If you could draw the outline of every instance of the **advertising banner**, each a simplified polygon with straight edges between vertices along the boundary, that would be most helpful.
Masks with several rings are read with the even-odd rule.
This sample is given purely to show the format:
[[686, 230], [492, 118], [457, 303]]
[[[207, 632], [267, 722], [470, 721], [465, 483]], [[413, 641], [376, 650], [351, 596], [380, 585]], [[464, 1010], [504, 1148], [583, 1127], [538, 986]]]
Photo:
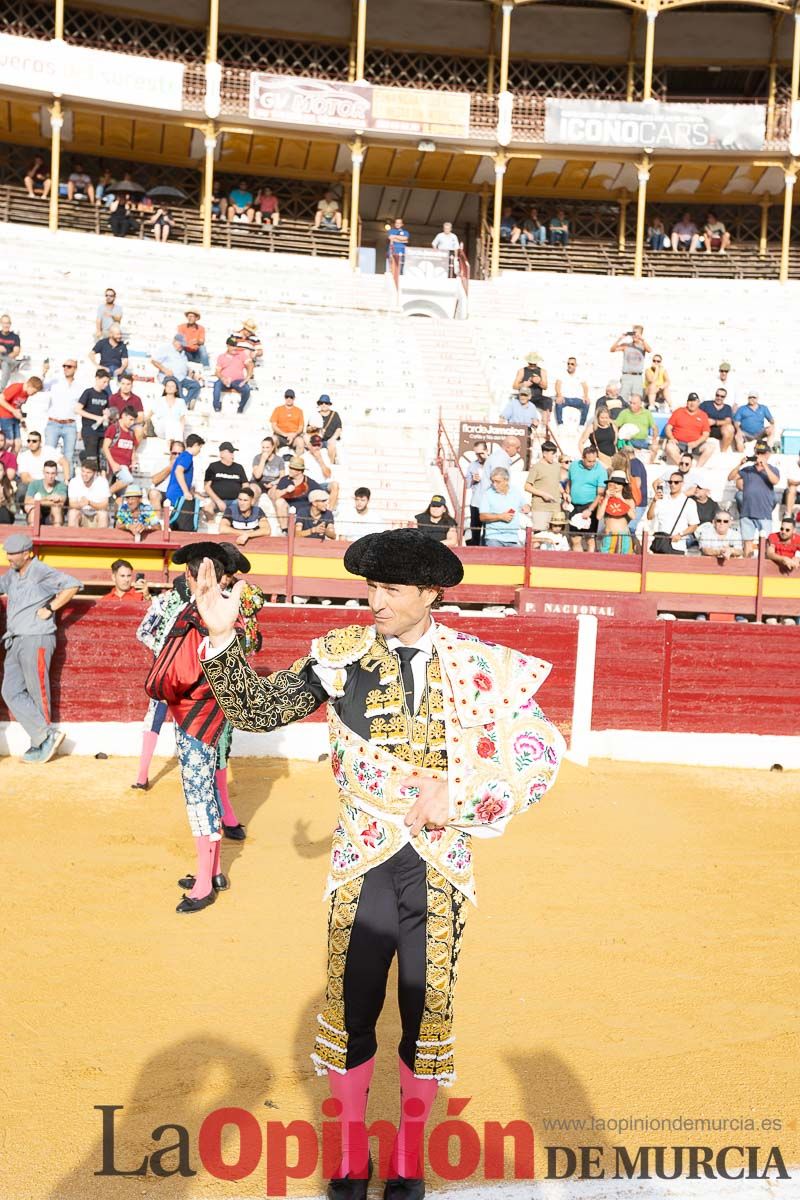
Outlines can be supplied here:
[[765, 146], [766, 106], [754, 104], [684, 104], [653, 101], [637, 102], [546, 99], [545, 141], [554, 144], [621, 149], [646, 148], [665, 150], [727, 151], [760, 150]]

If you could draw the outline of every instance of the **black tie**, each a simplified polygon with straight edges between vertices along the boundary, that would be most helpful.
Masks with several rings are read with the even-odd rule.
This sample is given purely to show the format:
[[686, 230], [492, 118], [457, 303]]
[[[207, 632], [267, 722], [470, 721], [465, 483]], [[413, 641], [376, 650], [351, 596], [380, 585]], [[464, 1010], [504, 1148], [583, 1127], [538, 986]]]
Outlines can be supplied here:
[[401, 676], [408, 708], [410, 713], [415, 712], [414, 699], [414, 680], [411, 661], [419, 652], [418, 648], [410, 647], [398, 647], [395, 651], [400, 661]]

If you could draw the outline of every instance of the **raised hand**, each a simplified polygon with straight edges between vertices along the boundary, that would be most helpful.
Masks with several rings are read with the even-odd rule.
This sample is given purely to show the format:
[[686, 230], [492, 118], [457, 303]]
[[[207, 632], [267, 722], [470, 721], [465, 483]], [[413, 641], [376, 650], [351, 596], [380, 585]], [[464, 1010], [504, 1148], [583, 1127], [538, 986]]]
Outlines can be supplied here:
[[205, 558], [200, 566], [196, 582], [195, 595], [198, 611], [204, 622], [211, 638], [212, 645], [219, 645], [229, 638], [233, 631], [240, 612], [240, 598], [245, 583], [241, 579], [234, 587], [229, 596], [224, 596], [216, 577], [211, 559]]

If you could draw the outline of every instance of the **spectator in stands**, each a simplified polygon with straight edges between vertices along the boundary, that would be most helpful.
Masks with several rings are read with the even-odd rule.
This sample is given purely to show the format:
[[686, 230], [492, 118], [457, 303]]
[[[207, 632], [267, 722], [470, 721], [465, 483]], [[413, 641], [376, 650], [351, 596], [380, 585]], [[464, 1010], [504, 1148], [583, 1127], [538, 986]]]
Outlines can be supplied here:
[[[188, 505], [194, 501], [193, 483], [194, 461], [205, 443], [203, 438], [197, 434], [191, 434], [186, 438], [185, 449], [173, 458], [163, 499], [174, 510], [182, 498]], [[158, 507], [152, 491], [149, 497], [154, 507]]]
[[740, 528], [744, 546], [744, 556], [750, 558], [760, 535], [767, 536], [772, 530], [773, 514], [778, 498], [775, 491], [780, 482], [780, 472], [769, 461], [769, 448], [766, 443], [760, 442], [756, 444], [755, 461], [746, 457], [728, 474], [728, 481], [734, 481], [743, 494], [740, 506]]
[[563, 208], [558, 208], [555, 216], [550, 218], [549, 225], [549, 240], [551, 245], [560, 245], [565, 248], [568, 246], [570, 233], [569, 222], [566, 216]]
[[700, 408], [708, 418], [710, 426], [710, 438], [718, 442], [722, 452], [730, 450], [733, 444], [735, 433], [734, 414], [731, 405], [727, 403], [727, 391], [721, 384], [715, 392], [713, 400], [701, 403]]
[[746, 404], [736, 410], [733, 418], [736, 429], [736, 448], [742, 452], [746, 441], [755, 440], [771, 441], [774, 433], [774, 419], [769, 408], [765, 405], [760, 403], [758, 393], [750, 389]]
[[627, 484], [636, 507], [634, 523], [637, 528], [640, 521], [646, 512], [648, 492], [648, 480], [646, 468], [637, 456], [633, 446], [625, 445], [612, 457], [611, 468], [612, 473], [622, 471], [626, 476]]
[[616, 451], [617, 441], [617, 430], [612, 421], [611, 414], [608, 408], [603, 407], [596, 410], [594, 422], [590, 425], [585, 426], [579, 440], [578, 449], [582, 455], [586, 448], [592, 448], [599, 459], [602, 468], [606, 470], [610, 469], [612, 459]]
[[118, 303], [116, 293], [113, 288], [105, 288], [104, 300], [97, 308], [95, 327], [96, 340], [106, 337], [114, 324], [121, 325], [123, 314], [122, 306]]
[[142, 400], [133, 390], [133, 375], [128, 370], [119, 376], [118, 390], [110, 395], [109, 406], [110, 410], [116, 410], [118, 415], [126, 406], [134, 409], [138, 419], [144, 415], [144, 408]]
[[185, 356], [190, 363], [198, 363], [205, 367], [209, 366], [209, 358], [206, 346], [206, 329], [199, 323], [201, 315], [199, 311], [191, 308], [185, 312], [186, 321], [178, 326], [177, 332], [183, 339], [183, 347]]
[[537, 550], [558, 551], [568, 551], [570, 546], [565, 533], [567, 526], [567, 517], [560, 512], [552, 515], [547, 529], [532, 534], [531, 540], [533, 549]]
[[269, 535], [270, 529], [267, 518], [255, 503], [257, 493], [248, 485], [244, 485], [239, 488], [237, 497], [226, 506], [220, 525], [220, 533], [237, 532], [236, 545], [245, 546], [248, 541], [256, 537]]
[[634, 542], [630, 530], [636, 511], [636, 505], [629, 487], [627, 473], [623, 471], [612, 471], [608, 478], [605, 492], [600, 501], [597, 511], [598, 523], [602, 523], [602, 535], [600, 539], [599, 549], [601, 553], [628, 555], [634, 552]]
[[596, 419], [600, 411], [604, 408], [608, 410], [612, 418], [622, 409], [624, 402], [620, 394], [620, 387], [619, 380], [610, 380], [607, 384], [603, 396], [599, 397], [595, 403], [595, 411], [594, 415]]
[[[533, 402], [536, 406], [541, 408], [543, 399], [548, 400], [544, 395], [548, 387], [548, 377], [546, 369], [541, 365], [542, 361], [541, 356], [536, 352], [532, 351], [527, 355], [525, 365], [517, 371], [512, 386], [512, 390], [517, 390], [526, 383], [530, 388]], [[552, 409], [552, 401], [548, 401], [550, 409]]]
[[143, 500], [143, 489], [137, 484], [132, 483], [128, 485], [124, 493], [124, 497], [117, 509], [115, 521], [115, 528], [124, 530], [132, 535], [135, 542], [140, 542], [147, 533], [161, 527], [161, 520], [158, 514], [149, 503]]
[[103, 452], [108, 468], [108, 476], [111, 493], [115, 496], [133, 482], [136, 450], [143, 436], [142, 427], [136, 424], [137, 414], [133, 406], [122, 409], [117, 421], [109, 424], [106, 429], [103, 442]]
[[77, 413], [81, 418], [81, 435], [83, 443], [83, 457], [88, 457], [99, 462], [101, 448], [109, 415], [110, 401], [109, 372], [105, 367], [99, 367], [95, 373], [94, 386], [83, 391], [77, 404]]
[[484, 465], [480, 484], [477, 491], [477, 500], [473, 500], [482, 512], [483, 506], [483, 498], [491, 483], [491, 474], [496, 467], [503, 467], [507, 469], [515, 483], [524, 465], [520, 452], [522, 442], [517, 435], [509, 434], [491, 451]]
[[725, 388], [727, 402], [735, 412], [743, 398], [737, 389], [735, 383], [731, 381], [731, 364], [724, 360], [719, 366], [717, 374], [707, 391], [708, 397], [712, 398], [720, 387]]
[[23, 182], [28, 195], [32, 198], [48, 199], [51, 188], [51, 180], [49, 170], [42, 155], [37, 154], [25, 174]]
[[306, 538], [313, 538], [317, 540], [335, 539], [336, 535], [333, 512], [328, 508], [329, 500], [329, 494], [321, 489], [312, 489], [308, 496], [308, 507], [297, 513], [295, 531], [296, 536]]
[[691, 214], [688, 210], [683, 213], [681, 220], [673, 226], [671, 236], [672, 249], [676, 251], [683, 250], [695, 253], [700, 243], [700, 237], [697, 227], [692, 218]]
[[162, 205], [157, 207], [154, 213], [146, 222], [152, 228], [153, 236], [156, 241], [165, 242], [169, 239], [170, 231], [175, 223], [169, 208]]
[[115, 380], [128, 369], [128, 348], [122, 339], [121, 328], [118, 323], [111, 323], [107, 337], [98, 340], [93, 347], [89, 354], [90, 361], [96, 366], [102, 366], [107, 368], [111, 379]]
[[661, 554], [686, 554], [687, 536], [694, 533], [699, 524], [699, 517], [694, 500], [683, 492], [683, 477], [675, 470], [669, 477], [667, 494], [661, 479], [654, 484], [654, 495], [647, 512], [651, 532], [650, 547], [651, 552]]
[[87, 457], [81, 464], [78, 472], [69, 482], [67, 490], [68, 506], [68, 525], [73, 528], [82, 527], [107, 528], [109, 524], [109, 513], [110, 491], [107, 479], [100, 473], [97, 461]]
[[657, 425], [650, 409], [644, 407], [642, 396], [633, 392], [628, 399], [627, 406], [620, 411], [613, 420], [619, 442], [629, 443], [636, 449], [651, 449], [651, 461], [655, 461], [659, 442]]
[[654, 215], [647, 229], [646, 240], [648, 248], [653, 251], [659, 251], [671, 248], [671, 242], [669, 237], [666, 232], [663, 220], [660, 215]]
[[257, 224], [267, 224], [277, 229], [280, 224], [280, 215], [278, 198], [269, 186], [264, 186], [259, 189], [256, 197], [255, 218]]
[[68, 176], [67, 189], [67, 198], [71, 201], [88, 199], [90, 203], [95, 204], [95, 191], [90, 177], [85, 171], [82, 163], [75, 162], [72, 173]]
[[391, 264], [394, 259], [401, 275], [404, 270], [406, 248], [409, 241], [409, 231], [404, 227], [403, 217], [396, 217], [388, 234], [387, 245], [387, 263]]
[[671, 411], [671, 381], [660, 354], [654, 354], [651, 360], [651, 365], [644, 371], [645, 394], [648, 407], [658, 412]]
[[146, 420], [150, 421], [156, 437], [166, 440], [183, 440], [187, 411], [187, 407], [179, 393], [177, 381], [170, 377], [165, 380], [161, 397], [156, 398], [151, 409], [146, 416]]
[[223, 194], [222, 182], [215, 178], [212, 187], [211, 214], [212, 221], [220, 220], [225, 218], [228, 206], [228, 200]]
[[598, 460], [598, 450], [591, 444], [583, 447], [581, 459], [571, 462], [568, 468], [565, 493], [567, 502], [572, 505], [569, 523], [569, 536], [572, 550], [594, 551], [598, 524], [597, 510], [604, 494], [608, 476], [605, 468]]
[[[684, 493], [691, 495], [695, 502], [701, 527], [704, 524], [712, 523], [720, 508], [718, 501], [710, 495], [710, 486], [705, 472], [701, 472], [693, 489], [684, 487]], [[682, 472], [679, 466], [679, 474]]]
[[642, 325], [634, 325], [631, 330], [618, 337], [610, 349], [611, 353], [622, 352], [621, 396], [625, 402], [633, 392], [644, 395], [644, 372], [646, 355], [651, 354], [651, 348], [644, 338]]
[[665, 428], [665, 456], [668, 463], [676, 464], [688, 451], [696, 461], [698, 466], [703, 466], [715, 451], [715, 442], [710, 440], [710, 424], [708, 416], [700, 408], [699, 395], [695, 392], [690, 392], [687, 397], [686, 405], [673, 411]]
[[[47, 444], [57, 448], [62, 444], [64, 456], [71, 465], [73, 461], [78, 432], [75, 417], [78, 403], [83, 390], [76, 377], [78, 363], [76, 359], [68, 356], [62, 363], [62, 372], [44, 381], [44, 389], [48, 394], [49, 399], [45, 432], [45, 440]], [[45, 378], [49, 368], [46, 363], [44, 371]]]
[[158, 372], [158, 381], [163, 385], [168, 377], [176, 381], [181, 396], [189, 409], [193, 408], [201, 389], [198, 380], [192, 375], [189, 362], [185, 353], [185, 343], [182, 335], [176, 332], [170, 345], [163, 348], [151, 360]]
[[342, 218], [338, 202], [333, 191], [329, 190], [324, 193], [323, 198], [318, 202], [313, 224], [314, 228], [323, 231], [336, 231], [341, 230]]
[[516, 225], [512, 233], [511, 239], [512, 245], [518, 241], [524, 247], [529, 244], [540, 245], [547, 243], [547, 225], [539, 219], [538, 210], [535, 206], [530, 208], [528, 215], [521, 223], [521, 225]]
[[[696, 468], [694, 460], [689, 452], [682, 452], [677, 465], [677, 473], [681, 475], [683, 481], [682, 490], [684, 494], [694, 497], [698, 485], [705, 479], [706, 473]], [[676, 473], [675, 468], [671, 466], [661, 478], [666, 490], [669, 483], [670, 476]]]
[[534, 532], [540, 532], [549, 528], [553, 516], [562, 510], [561, 467], [557, 457], [558, 449], [557, 444], [547, 439], [541, 446], [541, 458], [531, 466], [523, 489], [531, 496], [530, 507], [531, 527]]
[[64, 522], [64, 510], [67, 503], [67, 486], [57, 479], [58, 466], [54, 460], [48, 459], [43, 466], [43, 478], [32, 480], [27, 488], [24, 503], [25, 512], [28, 523], [33, 523], [33, 512], [36, 502], [40, 502], [42, 523], [49, 523], [55, 526], [61, 526]]
[[563, 424], [563, 412], [566, 407], [578, 410], [579, 414], [579, 425], [584, 426], [588, 419], [590, 404], [588, 381], [579, 379], [577, 373], [577, 359], [571, 355], [566, 362], [566, 374], [564, 378], [557, 378], [555, 386], [555, 407], [557, 424]]
[[512, 484], [509, 470], [504, 467], [496, 467], [491, 471], [490, 486], [482, 497], [480, 518], [485, 528], [485, 546], [496, 548], [505, 548], [518, 546], [520, 537], [520, 514], [530, 512], [530, 507], [524, 500], [522, 493]]
[[305, 425], [305, 419], [302, 411], [295, 403], [295, 391], [289, 387], [284, 394], [284, 403], [273, 410], [270, 419], [271, 428], [279, 449], [290, 444], [297, 434], [303, 432]]
[[7, 469], [2, 460], [2, 456], [0, 454], [0, 524], [10, 525], [15, 522], [17, 510], [16, 489], [13, 481], [9, 476]]
[[695, 534], [701, 556], [715, 557], [721, 564], [731, 558], [738, 558], [743, 556], [742, 538], [739, 532], [732, 529], [731, 516], [727, 511], [720, 509], [715, 513], [712, 521], [700, 524]]
[[13, 483], [17, 474], [18, 460], [16, 451], [13, 449], [13, 445], [6, 437], [4, 432], [0, 429], [0, 463], [4, 468], [7, 476]]
[[448, 510], [445, 497], [440, 494], [434, 494], [425, 510], [415, 516], [414, 522], [409, 522], [410, 527], [415, 527], [434, 540], [439, 541], [451, 546], [457, 545], [457, 528], [455, 520]]
[[70, 476], [69, 466], [63, 457], [59, 457], [58, 452], [51, 447], [42, 446], [41, 434], [35, 430], [28, 430], [26, 449], [18, 454], [17, 479], [17, 499], [21, 503], [31, 483], [42, 479], [44, 475], [44, 464], [48, 461], [57, 461], [65, 479], [68, 480]]
[[331, 464], [336, 464], [338, 452], [338, 444], [341, 439], [343, 426], [340, 415], [333, 409], [331, 399], [327, 394], [322, 394], [317, 401], [318, 414], [321, 422], [320, 433], [321, 445], [328, 455]]
[[521, 386], [516, 396], [512, 396], [501, 413], [499, 420], [501, 424], [524, 425], [529, 429], [538, 425], [539, 411], [533, 404], [531, 399], [532, 395], [530, 386], [526, 384]]
[[257, 324], [252, 318], [248, 318], [243, 321], [241, 328], [232, 334], [236, 341], [237, 347], [246, 352], [253, 367], [257, 366], [263, 355], [263, 346], [257, 332], [258, 328]]
[[519, 228], [512, 205], [503, 205], [499, 226], [499, 240], [502, 242], [510, 242], [515, 229]]
[[111, 564], [111, 570], [113, 585], [109, 592], [98, 598], [101, 602], [114, 601], [138, 605], [143, 602], [150, 603], [151, 597], [146, 579], [143, 574], [135, 575], [132, 564], [128, 560], [118, 559]]
[[453, 278], [460, 274], [456, 268], [458, 252], [461, 246], [459, 238], [453, 231], [452, 222], [445, 221], [441, 230], [434, 238], [432, 242], [432, 248], [448, 253], [448, 277]]
[[302, 457], [294, 456], [287, 461], [286, 474], [279, 479], [270, 495], [273, 501], [281, 532], [287, 532], [290, 505], [297, 513], [308, 511], [309, 503], [308, 497], [311, 491], [324, 490], [317, 481], [306, 476], [306, 464]]
[[710, 253], [715, 251], [724, 255], [730, 247], [731, 239], [725, 225], [712, 210], [708, 211], [703, 232], [703, 240], [706, 252]]
[[355, 488], [351, 510], [345, 514], [343, 519], [338, 521], [338, 537], [343, 540], [354, 541], [365, 534], [379, 531], [379, 526], [373, 520], [369, 510], [369, 506], [371, 498], [371, 490], [365, 486]]
[[111, 187], [113, 179], [110, 169], [106, 168], [103, 172], [99, 180], [95, 191], [96, 195], [96, 203], [99, 208], [104, 204], [107, 208], [112, 201], [114, 193]]
[[250, 398], [249, 380], [252, 376], [253, 369], [249, 354], [238, 346], [236, 337], [232, 335], [226, 339], [226, 352], [218, 356], [215, 369], [216, 375], [213, 391], [213, 407], [215, 412], [221, 412], [223, 391], [235, 391], [239, 396], [237, 414], [243, 413]]
[[253, 193], [249, 189], [246, 179], [241, 178], [237, 187], [230, 191], [227, 209], [227, 218], [229, 222], [236, 220], [240, 222], [252, 223], [255, 218]]
[[224, 515], [229, 505], [237, 499], [241, 489], [247, 485], [247, 475], [243, 466], [235, 461], [234, 456], [238, 449], [229, 441], [223, 441], [219, 447], [219, 459], [208, 464], [204, 478], [204, 490], [210, 501], [203, 506], [206, 513], [212, 517], [218, 514]]
[[285, 460], [276, 450], [276, 442], [273, 437], [269, 436], [262, 439], [260, 452], [253, 459], [249, 485], [254, 492], [257, 501], [262, 492], [267, 493], [284, 472]]
[[0, 391], [4, 391], [16, 370], [21, 353], [21, 345], [19, 335], [11, 329], [11, 317], [7, 314], [2, 314], [0, 318]]
[[475, 459], [466, 466], [465, 473], [469, 494], [470, 527], [467, 545], [476, 546], [483, 544], [483, 528], [480, 518], [479, 496], [481, 489], [483, 474], [488, 455], [488, 444], [484, 441], [476, 441], [472, 448], [475, 454]]
[[13, 442], [15, 450], [19, 450], [21, 443], [21, 423], [25, 416], [23, 406], [28, 398], [43, 390], [43, 382], [39, 376], [30, 376], [26, 381], [9, 384], [2, 392], [0, 396], [0, 428], [5, 434], [8, 440]]
[[122, 192], [115, 195], [109, 206], [109, 224], [114, 237], [125, 237], [137, 231], [138, 227], [136, 216], [136, 207], [129, 195]]
[[148, 494], [149, 501], [155, 511], [160, 512], [166, 497], [166, 490], [160, 490], [160, 485], [169, 478], [174, 461], [185, 449], [185, 443], [178, 439], [173, 439], [170, 443], [167, 465], [152, 474]]
[[800, 562], [800, 536], [797, 532], [791, 514], [781, 519], [779, 530], [768, 535], [765, 550], [765, 555], [768, 560], [776, 563], [783, 573], [790, 574], [798, 569]]

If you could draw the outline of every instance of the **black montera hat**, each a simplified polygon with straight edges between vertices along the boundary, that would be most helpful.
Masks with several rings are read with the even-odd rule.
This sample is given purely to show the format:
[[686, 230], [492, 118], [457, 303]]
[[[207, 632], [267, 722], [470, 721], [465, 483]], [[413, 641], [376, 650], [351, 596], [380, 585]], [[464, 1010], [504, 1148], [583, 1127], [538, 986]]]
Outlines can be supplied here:
[[228, 558], [225, 552], [225, 543], [207, 540], [187, 543], [177, 548], [171, 559], [173, 565], [182, 565], [191, 560], [201, 560], [207, 557], [216, 560], [222, 564], [226, 571], [228, 570]]
[[454, 587], [463, 580], [463, 566], [456, 554], [442, 543], [415, 529], [403, 528], [368, 534], [350, 545], [344, 556], [344, 566], [349, 573], [383, 583], [410, 584], [422, 587]]
[[221, 558], [228, 574], [243, 573], [250, 572], [251, 564], [248, 558], [233, 543], [222, 542], [217, 545], [216, 556]]

